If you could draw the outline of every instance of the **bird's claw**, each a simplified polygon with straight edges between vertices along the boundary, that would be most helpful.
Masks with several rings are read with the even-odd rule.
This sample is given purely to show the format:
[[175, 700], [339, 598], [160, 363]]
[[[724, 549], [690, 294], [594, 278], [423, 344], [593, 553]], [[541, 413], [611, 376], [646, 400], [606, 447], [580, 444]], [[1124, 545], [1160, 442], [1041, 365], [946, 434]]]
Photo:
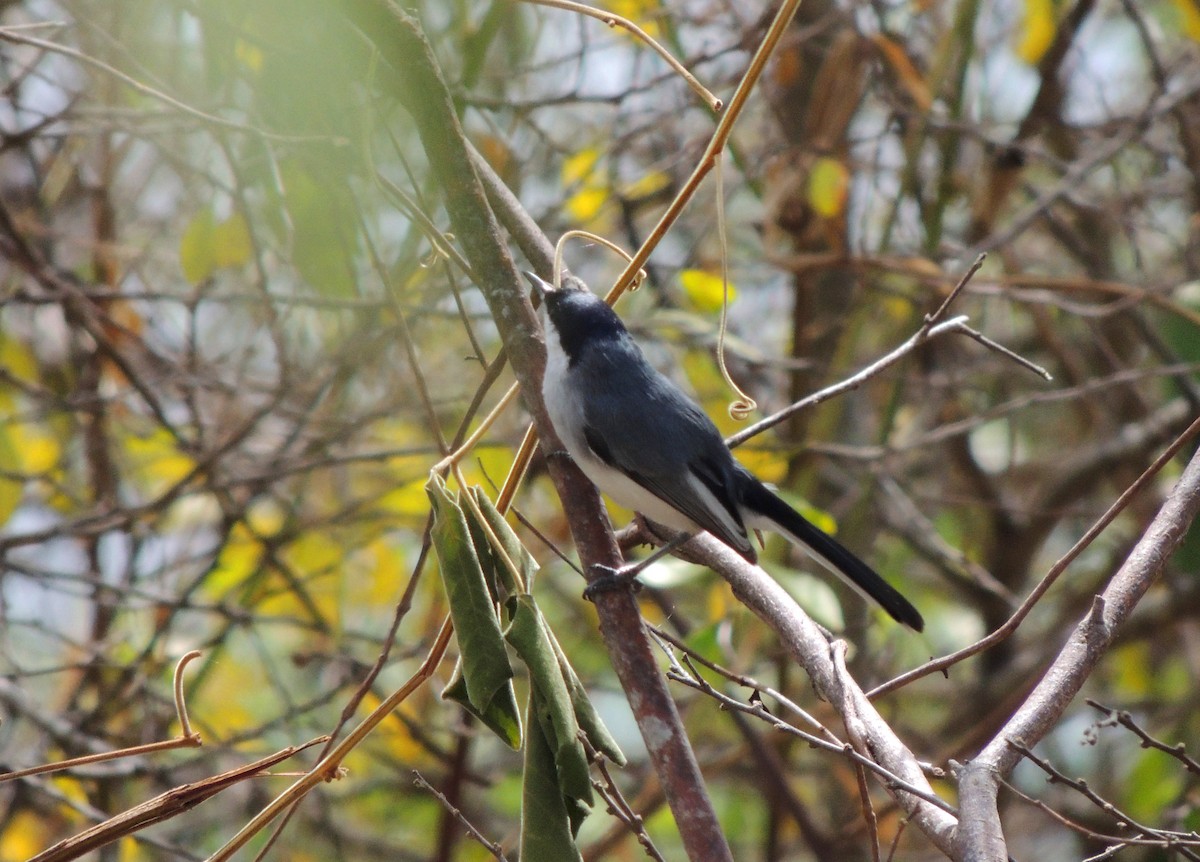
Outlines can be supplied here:
[[590, 567], [594, 575], [583, 592], [583, 596], [586, 600], [594, 602], [600, 594], [625, 590], [636, 592], [641, 590], [642, 584], [636, 579], [641, 570], [641, 566], [628, 566], [620, 568], [615, 568], [601, 564], [594, 564]]

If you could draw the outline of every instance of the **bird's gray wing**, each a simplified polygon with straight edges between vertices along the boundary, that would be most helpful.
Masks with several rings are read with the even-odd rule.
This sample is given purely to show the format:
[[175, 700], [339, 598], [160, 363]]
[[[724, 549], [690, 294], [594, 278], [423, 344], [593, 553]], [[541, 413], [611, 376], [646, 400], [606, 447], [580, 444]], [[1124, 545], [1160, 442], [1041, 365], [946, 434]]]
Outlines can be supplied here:
[[[710, 419], [663, 378], [646, 388], [644, 401], [621, 396], [594, 398], [585, 411], [584, 439], [597, 457], [667, 503], [743, 555], [752, 558], [754, 553], [733, 495], [735, 463]], [[664, 428], [674, 429], [664, 434]]]

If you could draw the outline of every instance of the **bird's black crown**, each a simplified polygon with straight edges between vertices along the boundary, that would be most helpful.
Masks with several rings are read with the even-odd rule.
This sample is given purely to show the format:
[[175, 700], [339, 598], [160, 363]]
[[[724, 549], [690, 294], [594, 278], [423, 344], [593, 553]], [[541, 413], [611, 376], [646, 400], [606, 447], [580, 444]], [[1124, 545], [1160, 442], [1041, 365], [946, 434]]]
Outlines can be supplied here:
[[548, 315], [558, 333], [560, 342], [569, 359], [573, 362], [587, 343], [626, 336], [626, 329], [618, 316], [609, 305], [597, 296], [585, 290], [560, 289], [545, 294]]

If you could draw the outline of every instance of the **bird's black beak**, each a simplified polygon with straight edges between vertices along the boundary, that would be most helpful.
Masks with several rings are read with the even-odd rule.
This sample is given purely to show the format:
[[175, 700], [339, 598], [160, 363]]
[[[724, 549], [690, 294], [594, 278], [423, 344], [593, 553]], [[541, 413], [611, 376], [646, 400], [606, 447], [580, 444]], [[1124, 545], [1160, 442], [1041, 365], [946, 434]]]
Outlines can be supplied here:
[[552, 284], [548, 283], [535, 274], [529, 271], [523, 271], [523, 273], [532, 286], [539, 299], [544, 301], [547, 295], [556, 291]]

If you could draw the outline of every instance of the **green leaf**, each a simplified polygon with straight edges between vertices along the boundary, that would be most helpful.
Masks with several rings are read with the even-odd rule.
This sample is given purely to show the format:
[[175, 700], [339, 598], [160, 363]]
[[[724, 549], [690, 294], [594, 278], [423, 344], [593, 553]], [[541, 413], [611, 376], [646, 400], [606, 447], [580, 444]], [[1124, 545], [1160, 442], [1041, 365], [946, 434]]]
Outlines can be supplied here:
[[472, 704], [468, 695], [461, 659], [456, 664], [450, 683], [441, 692], [441, 698], [458, 702], [462, 707], [475, 716], [514, 750], [519, 750], [522, 743], [522, 729], [518, 707], [511, 681], [494, 696], [486, 709], [481, 711]]
[[[509, 559], [515, 564], [523, 579], [525, 587], [524, 592], [532, 593], [534, 576], [539, 566], [534, 558], [482, 488], [474, 487], [472, 492], [486, 521], [501, 544]], [[497, 568], [495, 575], [511, 596], [519, 591], [508, 569], [493, 551], [492, 555]]]
[[538, 717], [544, 724], [543, 730], [553, 751], [561, 792], [566, 796], [591, 803], [593, 797], [586, 752], [579, 738], [579, 726], [568, 687], [543, 618], [532, 597], [526, 594], [509, 598], [508, 607], [512, 621], [505, 636], [528, 667], [533, 686], [540, 695]]
[[560, 668], [568, 689], [577, 721], [594, 749], [619, 766], [624, 766], [627, 761], [615, 740], [601, 720], [590, 699], [585, 688], [574, 671], [557, 640], [546, 624], [543, 617], [542, 619], [546, 634], [555, 652]]
[[324, 296], [352, 297], [356, 291], [355, 253], [358, 249], [358, 235], [349, 227], [354, 224], [345, 188], [337, 188], [329, 183], [323, 183], [296, 162], [289, 162], [281, 166], [285, 205], [292, 230], [292, 261], [305, 280]]
[[526, 735], [521, 817], [520, 859], [529, 862], [537, 860], [583, 860], [573, 839], [578, 827], [572, 815], [577, 806], [569, 806], [560, 789], [553, 742], [549, 739], [538, 716], [546, 709], [535, 685], [531, 687], [526, 720]]
[[487, 713], [493, 698], [508, 685], [513, 673], [506, 651], [498, 617], [473, 545], [463, 512], [441, 477], [434, 474], [425, 486], [433, 507], [434, 519], [432, 538], [448, 600], [462, 659], [466, 690], [470, 701], [480, 713]]

